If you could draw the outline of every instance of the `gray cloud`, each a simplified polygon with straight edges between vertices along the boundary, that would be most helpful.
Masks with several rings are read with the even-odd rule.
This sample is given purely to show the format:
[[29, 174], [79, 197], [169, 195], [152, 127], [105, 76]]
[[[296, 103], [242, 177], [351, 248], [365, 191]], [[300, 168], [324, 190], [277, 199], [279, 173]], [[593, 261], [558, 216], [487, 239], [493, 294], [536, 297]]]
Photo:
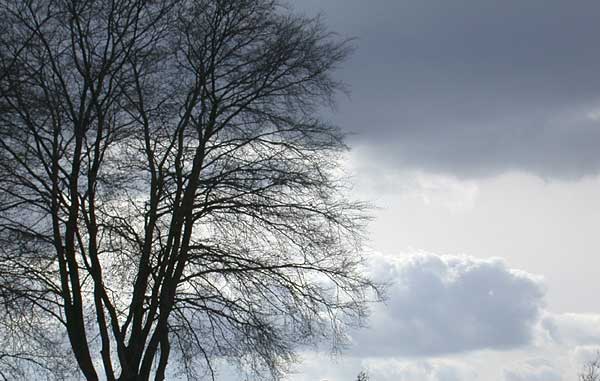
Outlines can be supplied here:
[[428, 356], [482, 349], [509, 349], [529, 344], [541, 310], [544, 292], [538, 280], [529, 274], [508, 268], [502, 260], [496, 259], [484, 260], [467, 257], [459, 257], [428, 255], [418, 255], [405, 258], [395, 259], [376, 257], [373, 264], [373, 278], [378, 279], [387, 279], [392, 282], [387, 305], [376, 306], [370, 321], [370, 328], [358, 332], [353, 337], [352, 354], [361, 357]]
[[600, 3], [592, 1], [567, 2], [560, 0], [503, 1], [489, 0], [409, 0], [405, 1], [383, 0], [308, 0], [299, 5], [309, 14], [321, 10], [327, 23], [345, 35], [357, 36], [357, 52], [339, 75], [352, 86], [352, 100], [341, 102], [336, 121], [348, 130], [357, 132], [353, 143], [373, 147], [372, 155], [387, 165], [399, 165], [466, 176], [488, 175], [510, 170], [525, 171], [548, 177], [569, 178], [598, 173], [600, 166], [600, 114], [600, 76], [596, 75], [600, 64], [600, 50], [595, 48], [600, 30], [596, 15], [600, 14]]

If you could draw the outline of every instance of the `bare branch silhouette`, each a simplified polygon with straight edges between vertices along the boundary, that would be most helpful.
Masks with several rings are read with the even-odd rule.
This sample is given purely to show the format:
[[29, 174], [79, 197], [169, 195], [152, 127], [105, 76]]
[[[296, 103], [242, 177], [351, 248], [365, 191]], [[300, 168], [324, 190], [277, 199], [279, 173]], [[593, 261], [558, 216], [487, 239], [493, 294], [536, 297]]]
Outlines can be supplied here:
[[297, 16], [272, 0], [216, 0], [0, 1], [3, 32], [0, 37], [0, 285], [1, 341], [0, 374], [7, 379], [32, 371], [59, 379], [79, 372], [88, 380], [162, 380], [176, 368], [190, 379], [214, 378], [214, 360], [236, 361], [244, 371], [278, 378], [294, 358], [295, 347], [328, 337], [334, 345], [343, 345], [344, 329], [366, 316], [366, 292], [375, 285], [361, 273], [361, 240], [365, 205], [347, 199], [337, 163], [345, 148], [341, 131], [319, 119], [319, 108], [332, 102], [341, 85], [330, 76], [350, 51], [347, 43], [328, 31], [318, 20]]

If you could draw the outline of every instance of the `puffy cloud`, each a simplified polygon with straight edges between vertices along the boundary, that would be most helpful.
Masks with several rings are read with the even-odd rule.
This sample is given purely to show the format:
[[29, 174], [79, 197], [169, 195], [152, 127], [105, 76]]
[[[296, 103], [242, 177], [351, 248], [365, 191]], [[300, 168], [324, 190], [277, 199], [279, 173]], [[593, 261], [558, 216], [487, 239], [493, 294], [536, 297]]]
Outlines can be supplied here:
[[430, 253], [397, 258], [377, 256], [373, 259], [372, 268], [373, 278], [390, 281], [389, 298], [386, 304], [376, 306], [370, 321], [370, 328], [358, 331], [353, 336], [354, 345], [352, 351], [356, 355], [370, 357], [427, 356], [481, 349], [510, 349], [529, 343], [543, 304], [544, 291], [539, 279], [527, 273], [509, 268], [501, 259], [479, 259], [463, 256], [437, 256]]
[[[480, 259], [471, 257], [424, 254], [393, 257], [374, 254], [368, 269], [374, 279], [390, 282], [387, 304], [375, 306], [369, 328], [351, 333], [354, 345], [342, 356], [333, 357], [327, 352], [312, 351], [307, 347], [302, 355], [303, 360], [286, 379], [290, 381], [340, 381], [353, 380], [360, 371], [366, 370], [373, 381], [470, 381], [480, 379], [491, 381], [557, 381], [573, 379], [586, 363], [595, 358], [600, 345], [600, 315], [588, 314], [553, 314], [543, 309], [544, 288], [540, 278], [523, 271], [511, 268], [501, 259]], [[223, 380], [239, 379], [236, 374], [221, 371]]]

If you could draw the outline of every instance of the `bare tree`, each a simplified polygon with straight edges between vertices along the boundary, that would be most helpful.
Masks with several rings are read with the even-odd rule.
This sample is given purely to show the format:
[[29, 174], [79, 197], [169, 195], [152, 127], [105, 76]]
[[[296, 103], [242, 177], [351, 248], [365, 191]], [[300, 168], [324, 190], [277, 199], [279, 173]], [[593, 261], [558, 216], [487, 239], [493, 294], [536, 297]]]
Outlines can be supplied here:
[[369, 377], [367, 373], [365, 371], [361, 371], [357, 376], [356, 381], [369, 381]]
[[600, 353], [598, 353], [595, 359], [586, 363], [583, 368], [582, 373], [579, 374], [579, 381], [600, 381]]
[[0, 375], [9, 380], [42, 371], [46, 377], [61, 379], [79, 373], [89, 380], [164, 380], [167, 371], [184, 373], [189, 379], [214, 378], [213, 365], [218, 360], [236, 361], [243, 370], [277, 379], [293, 359], [295, 346], [328, 337], [334, 345], [341, 344], [345, 327], [361, 321], [365, 314], [365, 292], [374, 285], [361, 274], [360, 238], [365, 206], [347, 199], [337, 163], [345, 148], [340, 132], [317, 117], [320, 106], [331, 104], [340, 84], [331, 78], [332, 70], [346, 58], [348, 46], [326, 30], [318, 20], [297, 16], [273, 0], [128, 0], [96, 1], [64, 0], [1, 0], [0, 77], [0, 329]]

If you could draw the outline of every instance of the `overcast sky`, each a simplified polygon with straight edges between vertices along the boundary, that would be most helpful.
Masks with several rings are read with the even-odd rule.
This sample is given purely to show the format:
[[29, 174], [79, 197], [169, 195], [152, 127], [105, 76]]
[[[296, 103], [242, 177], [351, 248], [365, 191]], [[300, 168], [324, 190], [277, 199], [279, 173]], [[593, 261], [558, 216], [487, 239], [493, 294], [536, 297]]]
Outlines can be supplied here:
[[351, 333], [353, 344], [345, 355], [334, 360], [326, 353], [305, 352], [305, 361], [292, 381], [352, 381], [361, 368], [368, 371], [373, 381], [542, 381], [575, 380], [580, 365], [600, 348], [600, 233], [600, 48], [600, 2], [579, 0], [304, 0], [293, 5], [307, 15], [321, 14], [325, 23], [345, 37], [355, 37], [356, 52], [338, 74], [350, 87], [352, 96], [340, 99], [338, 110], [328, 117], [353, 134], [347, 166], [356, 181], [356, 194], [378, 206], [371, 228], [372, 276], [391, 283], [388, 304], [374, 307], [370, 328]]
[[309, 14], [321, 13], [326, 24], [344, 36], [355, 37], [356, 53], [339, 74], [352, 88], [351, 101], [342, 101], [336, 121], [349, 131], [357, 132], [354, 143], [363, 143], [376, 151], [373, 158], [388, 166], [407, 166], [464, 177], [493, 176], [508, 170], [524, 171], [545, 177], [572, 179], [597, 173], [600, 168], [600, 152], [597, 148], [600, 132], [597, 126], [600, 116], [600, 77], [597, 73], [600, 66], [600, 50], [598, 46], [600, 3], [596, 1], [532, 0], [372, 0], [303, 0], [296, 5]]

